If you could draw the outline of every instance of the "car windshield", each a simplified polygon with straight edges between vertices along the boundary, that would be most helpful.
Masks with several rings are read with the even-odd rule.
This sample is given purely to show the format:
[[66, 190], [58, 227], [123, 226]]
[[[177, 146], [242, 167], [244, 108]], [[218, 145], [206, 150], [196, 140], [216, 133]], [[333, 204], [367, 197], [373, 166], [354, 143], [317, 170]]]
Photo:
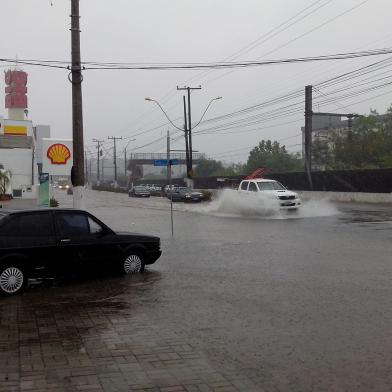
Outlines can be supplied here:
[[135, 186], [134, 189], [136, 191], [146, 191], [146, 187], [142, 186]]
[[286, 189], [283, 185], [276, 181], [271, 181], [269, 182], [259, 182], [257, 183], [260, 191], [273, 190], [284, 190]]

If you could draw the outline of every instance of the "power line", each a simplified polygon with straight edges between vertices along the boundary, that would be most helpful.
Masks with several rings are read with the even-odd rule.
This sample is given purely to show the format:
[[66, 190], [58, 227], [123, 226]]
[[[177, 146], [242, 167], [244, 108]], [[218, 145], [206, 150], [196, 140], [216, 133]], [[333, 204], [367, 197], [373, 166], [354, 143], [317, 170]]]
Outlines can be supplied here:
[[[341, 60], [390, 54], [392, 53], [392, 48], [380, 48], [366, 51], [339, 53], [327, 55], [280, 59], [273, 60], [233, 62], [209, 63], [179, 63], [175, 64], [167, 63], [156, 64], [152, 63], [140, 64], [136, 63], [90, 63], [84, 62], [83, 70], [178, 70], [195, 69], [244, 68], [260, 66], [264, 66], [282, 64], [287, 64], [311, 62], [322, 61]], [[68, 67], [48, 64], [47, 61], [37, 60], [17, 60], [0, 58], [0, 62], [15, 63], [19, 64], [68, 69]], [[88, 66], [90, 64], [94, 64], [96, 67]]]

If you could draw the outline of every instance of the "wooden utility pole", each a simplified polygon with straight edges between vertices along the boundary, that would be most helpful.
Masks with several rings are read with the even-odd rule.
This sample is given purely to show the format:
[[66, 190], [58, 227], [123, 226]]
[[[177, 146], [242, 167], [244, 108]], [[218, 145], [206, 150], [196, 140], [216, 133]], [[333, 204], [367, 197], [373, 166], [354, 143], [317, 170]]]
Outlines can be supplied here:
[[312, 127], [313, 129], [312, 120], [313, 115], [312, 104], [312, 87], [313, 86], [309, 85], [305, 87], [305, 125], [304, 144], [305, 154], [304, 158], [305, 162], [305, 171], [307, 175], [310, 190], [314, 189], [313, 188], [311, 173], [312, 167]]
[[190, 180], [193, 176], [193, 160], [192, 139], [192, 132], [191, 111], [191, 91], [194, 90], [201, 90], [201, 86], [197, 87], [187, 87], [179, 88], [177, 85], [177, 90], [182, 91], [180, 90], [185, 90], [187, 91], [188, 103], [188, 123], [187, 125], [189, 149], [189, 165], [190, 167], [187, 176]]
[[186, 161], [186, 169], [187, 177], [190, 172], [191, 168], [190, 166], [189, 151], [189, 143], [188, 132], [187, 121], [186, 102], [186, 98], [184, 94], [183, 99], [184, 121], [184, 133], [185, 141]]
[[108, 137], [109, 140], [113, 140], [114, 146], [113, 154], [114, 172], [114, 186], [117, 187], [117, 165], [116, 148], [116, 141], [118, 140], [122, 140], [122, 137], [117, 137], [111, 136], [113, 137]]
[[173, 213], [173, 202], [172, 197], [173, 193], [172, 184], [172, 176], [171, 171], [172, 167], [171, 163], [171, 159], [170, 134], [169, 129], [167, 132], [167, 177], [169, 186], [170, 198], [170, 203], [171, 209], [170, 207], [171, 213], [171, 231], [172, 237], [174, 236], [174, 232]]
[[84, 152], [83, 129], [82, 94], [82, 83], [83, 79], [82, 72], [80, 48], [80, 25], [79, 0], [71, 0], [71, 44], [72, 50], [71, 54], [72, 58], [71, 73], [70, 71], [69, 79], [72, 84], [72, 118], [73, 140], [73, 161], [72, 180], [74, 189], [73, 192], [73, 202], [74, 208], [84, 208], [85, 189], [84, 188], [85, 183], [84, 168]]
[[95, 139], [92, 140], [94, 141], [92, 142], [97, 143], [97, 184], [99, 187], [100, 183], [100, 163], [101, 147], [101, 143], [103, 143], [103, 141]]

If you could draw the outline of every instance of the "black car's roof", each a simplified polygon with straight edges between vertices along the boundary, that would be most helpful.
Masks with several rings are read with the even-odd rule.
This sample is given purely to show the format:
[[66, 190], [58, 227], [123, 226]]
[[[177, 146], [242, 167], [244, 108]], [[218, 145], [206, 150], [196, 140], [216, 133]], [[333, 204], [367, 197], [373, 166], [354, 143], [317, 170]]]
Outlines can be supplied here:
[[68, 211], [79, 212], [85, 212], [87, 211], [77, 209], [69, 208], [54, 208], [42, 207], [44, 208], [39, 208], [23, 209], [19, 210], [13, 209], [5, 209], [1, 208], [0, 211], [0, 215], [16, 214], [23, 213], [47, 211], [65, 211], [70, 212]]

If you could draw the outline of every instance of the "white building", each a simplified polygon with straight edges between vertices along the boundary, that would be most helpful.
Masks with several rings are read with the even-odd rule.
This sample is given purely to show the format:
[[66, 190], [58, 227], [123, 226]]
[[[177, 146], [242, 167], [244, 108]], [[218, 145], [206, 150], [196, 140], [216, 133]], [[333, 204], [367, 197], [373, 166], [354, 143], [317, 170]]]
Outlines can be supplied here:
[[5, 73], [5, 84], [6, 82], [5, 95], [6, 109], [8, 109], [8, 118], [4, 118], [0, 117], [0, 168], [11, 173], [11, 182], [9, 192], [13, 197], [32, 198], [36, 198], [36, 187], [38, 183], [38, 173], [41, 167], [36, 164], [38, 163], [42, 164], [42, 139], [45, 137], [50, 137], [50, 126], [39, 126], [33, 127], [32, 121], [27, 119], [27, 74], [20, 70], [10, 70]]

